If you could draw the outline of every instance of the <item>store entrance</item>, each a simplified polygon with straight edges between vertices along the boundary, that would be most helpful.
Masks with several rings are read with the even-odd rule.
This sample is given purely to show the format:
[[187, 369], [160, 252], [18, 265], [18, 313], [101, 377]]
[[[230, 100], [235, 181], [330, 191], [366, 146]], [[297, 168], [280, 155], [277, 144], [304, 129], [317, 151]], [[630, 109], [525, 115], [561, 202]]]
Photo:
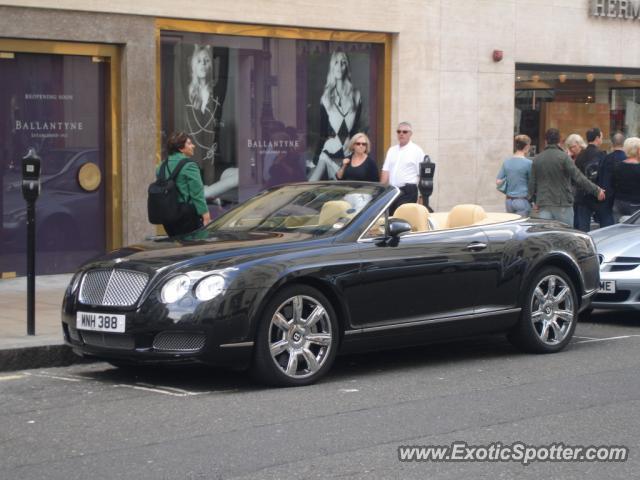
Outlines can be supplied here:
[[0, 204], [3, 219], [0, 243], [0, 271], [3, 277], [26, 274], [26, 205], [21, 192], [21, 159], [29, 148], [34, 148], [41, 159], [41, 192], [36, 205], [36, 274], [51, 274], [71, 272], [83, 262], [106, 251], [105, 214], [105, 113], [108, 68], [99, 58], [88, 56], [14, 52], [0, 57], [0, 182], [2, 189]]

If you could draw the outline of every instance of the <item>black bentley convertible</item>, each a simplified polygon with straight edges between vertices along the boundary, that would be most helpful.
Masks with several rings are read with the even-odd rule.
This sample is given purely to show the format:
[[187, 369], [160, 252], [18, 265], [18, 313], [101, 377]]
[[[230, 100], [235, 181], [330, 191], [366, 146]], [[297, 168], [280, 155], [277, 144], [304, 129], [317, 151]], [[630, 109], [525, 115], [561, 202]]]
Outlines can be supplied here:
[[66, 342], [79, 354], [103, 359], [116, 365], [192, 362], [248, 368], [261, 380], [274, 385], [305, 385], [316, 381], [328, 371], [337, 353], [380, 349], [485, 333], [506, 333], [514, 344], [526, 351], [543, 353], [561, 351], [572, 337], [580, 311], [587, 308], [599, 285], [599, 265], [591, 237], [553, 222], [528, 219], [511, 214], [486, 212], [478, 205], [458, 205], [447, 212], [430, 213], [420, 204], [406, 204], [389, 217], [388, 208], [400, 191], [393, 187], [357, 182], [317, 182], [286, 185], [269, 190], [235, 208], [197, 232], [181, 238], [164, 237], [117, 250], [101, 259], [82, 266], [71, 280], [63, 301], [62, 324]]

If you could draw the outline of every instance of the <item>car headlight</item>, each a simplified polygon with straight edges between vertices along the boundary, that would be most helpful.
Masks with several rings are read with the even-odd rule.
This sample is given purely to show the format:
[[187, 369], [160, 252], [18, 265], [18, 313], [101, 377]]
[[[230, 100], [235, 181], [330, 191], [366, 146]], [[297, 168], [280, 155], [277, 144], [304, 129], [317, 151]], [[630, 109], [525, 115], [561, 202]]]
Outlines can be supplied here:
[[220, 294], [224, 290], [225, 284], [224, 276], [216, 275], [211, 275], [200, 280], [195, 289], [195, 295], [198, 300], [203, 301], [211, 300]]
[[161, 290], [161, 301], [166, 304], [175, 302], [181, 299], [189, 290], [191, 282], [190, 278], [186, 275], [182, 274], [174, 277], [165, 283]]

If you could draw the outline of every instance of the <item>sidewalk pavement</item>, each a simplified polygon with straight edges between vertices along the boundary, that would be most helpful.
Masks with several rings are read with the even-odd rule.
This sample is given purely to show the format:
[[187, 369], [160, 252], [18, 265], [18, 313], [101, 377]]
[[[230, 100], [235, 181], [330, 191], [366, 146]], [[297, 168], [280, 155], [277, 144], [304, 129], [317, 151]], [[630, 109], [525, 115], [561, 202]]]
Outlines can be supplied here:
[[27, 336], [27, 277], [20, 277], [9, 279], [0, 279], [0, 371], [5, 371], [68, 365], [83, 360], [74, 354], [68, 346], [64, 345], [61, 324], [61, 308], [63, 296], [72, 274], [36, 276], [35, 301], [35, 336]]

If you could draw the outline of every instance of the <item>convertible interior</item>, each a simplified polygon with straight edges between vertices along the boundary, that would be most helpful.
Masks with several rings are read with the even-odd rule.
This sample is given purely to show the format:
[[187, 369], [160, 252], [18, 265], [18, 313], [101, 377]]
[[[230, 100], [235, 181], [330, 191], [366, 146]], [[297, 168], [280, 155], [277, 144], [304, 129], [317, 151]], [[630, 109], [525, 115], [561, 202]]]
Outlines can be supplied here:
[[[310, 203], [299, 205], [285, 204], [276, 209], [265, 218], [262, 211], [259, 215], [240, 216], [229, 223], [230, 227], [242, 230], [252, 228], [275, 230], [319, 229], [325, 231], [332, 229], [340, 229], [347, 225], [359, 212], [362, 208], [353, 198], [348, 201], [344, 199], [334, 199], [318, 202], [314, 205]], [[393, 218], [405, 220], [411, 227], [411, 233], [417, 233], [441, 230], [461, 228], [477, 225], [490, 224], [516, 220], [521, 218], [518, 214], [499, 212], [486, 212], [480, 205], [472, 204], [460, 204], [455, 206], [447, 212], [436, 212], [430, 213], [426, 207], [417, 203], [406, 203], [396, 209]], [[385, 216], [381, 216], [364, 236], [370, 238], [385, 235]]]
[[[478, 225], [498, 223], [520, 219], [521, 215], [501, 212], [486, 212], [480, 205], [470, 204], [461, 204], [454, 206], [449, 212], [436, 212], [430, 213], [426, 207], [417, 203], [406, 203], [396, 209], [393, 218], [405, 220], [411, 227], [411, 233], [417, 233], [448, 229], [461, 228]], [[366, 235], [368, 237], [375, 237], [384, 233], [384, 217], [381, 217]]]

